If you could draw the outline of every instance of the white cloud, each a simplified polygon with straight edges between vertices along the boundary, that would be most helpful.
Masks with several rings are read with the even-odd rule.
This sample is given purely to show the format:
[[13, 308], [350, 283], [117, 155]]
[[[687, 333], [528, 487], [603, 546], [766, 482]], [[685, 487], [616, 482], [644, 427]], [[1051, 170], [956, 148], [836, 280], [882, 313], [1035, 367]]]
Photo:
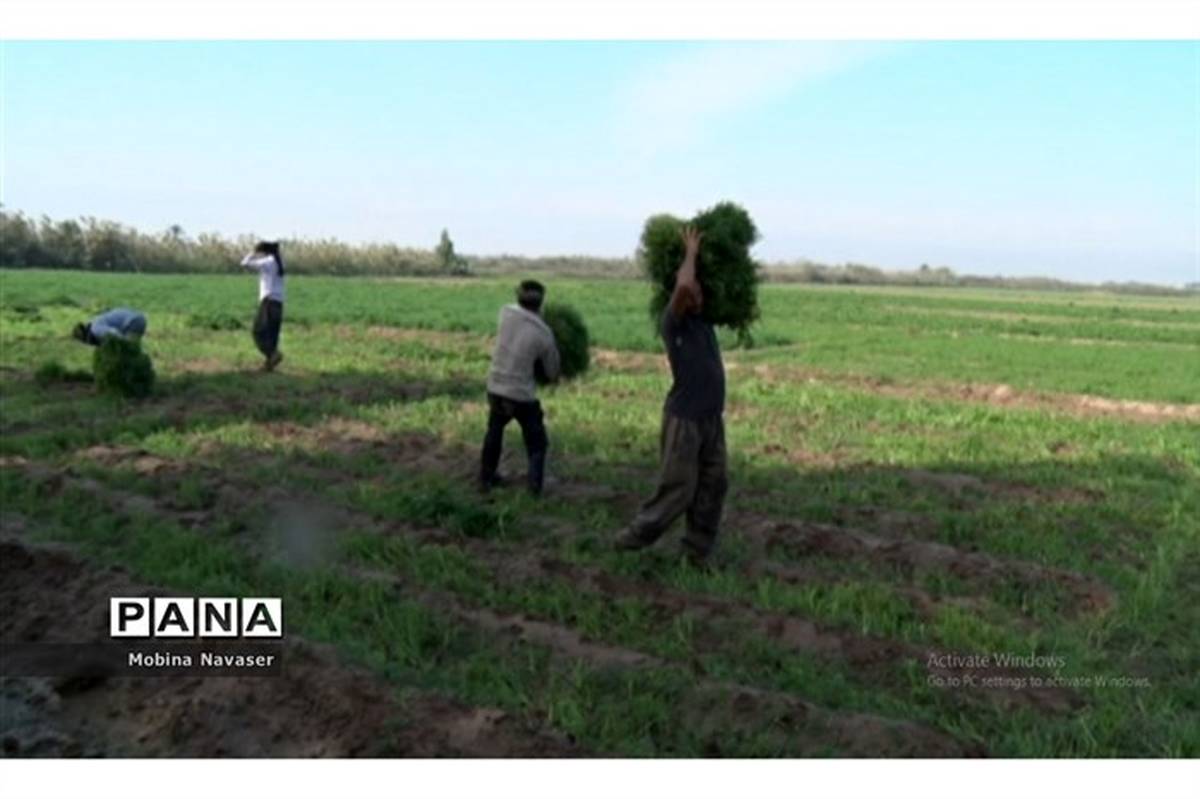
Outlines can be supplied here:
[[620, 88], [616, 97], [613, 134], [619, 145], [645, 155], [663, 148], [684, 146], [722, 117], [760, 107], [783, 97], [813, 81], [852, 68], [896, 49], [896, 44], [865, 42], [799, 42], [795, 43], [753, 42], [703, 45], [673, 59], [657, 63]]

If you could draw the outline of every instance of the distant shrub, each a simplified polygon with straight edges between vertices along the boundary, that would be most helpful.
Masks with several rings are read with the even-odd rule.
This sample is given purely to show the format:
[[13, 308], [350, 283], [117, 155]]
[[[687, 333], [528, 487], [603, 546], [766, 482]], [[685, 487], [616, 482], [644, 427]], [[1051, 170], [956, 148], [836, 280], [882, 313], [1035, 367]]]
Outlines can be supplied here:
[[[569, 379], [585, 372], [590, 365], [590, 340], [588, 330], [580, 314], [572, 307], [567, 305], [551, 303], [543, 307], [542, 316], [554, 335], [560, 357], [562, 379]], [[539, 375], [541, 382], [545, 382], [544, 376]]]
[[241, 330], [246, 326], [242, 319], [231, 314], [221, 313], [209, 313], [211, 314], [191, 315], [188, 320], [189, 327], [218, 331], [227, 330]]
[[68, 369], [56, 360], [43, 363], [34, 373], [34, 380], [40, 386], [45, 387], [62, 383], [89, 383], [93, 381], [93, 375], [84, 370]]
[[462, 276], [470, 274], [470, 269], [467, 261], [456, 253], [451, 239], [447, 230], [443, 229], [437, 246], [434, 252], [441, 269], [447, 274]]
[[94, 379], [99, 389], [105, 392], [129, 398], [140, 398], [151, 394], [155, 380], [155, 374], [150, 357], [142, 351], [140, 343], [115, 336], [108, 336], [94, 349], [93, 364]]
[[688, 224], [694, 225], [703, 233], [697, 265], [697, 276], [703, 291], [703, 316], [710, 323], [729, 327], [735, 331], [742, 343], [750, 343], [750, 326], [760, 317], [756, 291], [760, 280], [760, 266], [750, 255], [750, 249], [758, 238], [758, 231], [748, 213], [732, 202], [723, 202], [699, 213], [689, 221], [665, 214], [650, 217], [644, 226], [638, 255], [644, 272], [654, 285], [650, 308], [653, 318], [658, 319], [669, 302], [674, 287], [676, 274], [684, 257], [684, 245], [681, 235], [683, 227]]

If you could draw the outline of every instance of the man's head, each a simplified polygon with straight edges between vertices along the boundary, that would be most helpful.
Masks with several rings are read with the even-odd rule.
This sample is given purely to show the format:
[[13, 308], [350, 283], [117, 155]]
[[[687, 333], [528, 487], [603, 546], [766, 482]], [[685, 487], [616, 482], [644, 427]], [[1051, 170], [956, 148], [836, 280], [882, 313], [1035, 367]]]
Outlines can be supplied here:
[[279, 255], [279, 242], [261, 241], [256, 244], [254, 251], [256, 253], [266, 255]]
[[516, 293], [517, 302], [522, 308], [535, 313], [540, 312], [545, 295], [545, 288], [539, 281], [527, 280], [519, 284]]
[[72, 337], [81, 342], [90, 344], [94, 343], [91, 331], [90, 324], [86, 322], [79, 322], [74, 328], [72, 332]]

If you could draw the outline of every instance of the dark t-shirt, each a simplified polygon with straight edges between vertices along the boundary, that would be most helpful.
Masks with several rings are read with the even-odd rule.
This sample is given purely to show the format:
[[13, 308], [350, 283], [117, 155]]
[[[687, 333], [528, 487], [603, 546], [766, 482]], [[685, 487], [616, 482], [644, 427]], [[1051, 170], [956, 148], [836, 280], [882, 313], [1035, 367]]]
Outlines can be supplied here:
[[695, 420], [723, 414], [725, 394], [725, 375], [718, 343], [713, 326], [698, 315], [690, 314], [676, 320], [669, 307], [662, 313], [661, 330], [672, 372], [673, 384], [664, 403], [666, 412], [679, 417]]

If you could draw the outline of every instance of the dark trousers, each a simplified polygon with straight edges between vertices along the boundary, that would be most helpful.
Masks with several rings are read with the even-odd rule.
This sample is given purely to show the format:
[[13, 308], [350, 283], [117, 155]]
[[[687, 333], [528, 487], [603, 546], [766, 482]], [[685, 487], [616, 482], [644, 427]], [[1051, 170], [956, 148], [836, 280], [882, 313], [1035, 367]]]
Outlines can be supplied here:
[[489, 414], [487, 431], [482, 449], [480, 480], [486, 487], [495, 481], [502, 451], [504, 430], [511, 420], [516, 419], [521, 429], [529, 463], [528, 472], [529, 489], [535, 493], [541, 492], [543, 482], [545, 458], [549, 443], [545, 427], [542, 407], [537, 400], [525, 402], [512, 400], [489, 392]]
[[283, 313], [283, 306], [281, 302], [265, 297], [260, 303], [253, 325], [252, 331], [254, 340], [259, 351], [266, 357], [270, 357], [278, 349]]
[[648, 544], [660, 538], [680, 515], [686, 514], [687, 530], [682, 544], [685, 548], [700, 556], [708, 556], [715, 544], [728, 485], [723, 417], [719, 416], [694, 421], [664, 413], [660, 441], [661, 466], [658, 486], [653, 496], [642, 505], [631, 526], [631, 534]]

